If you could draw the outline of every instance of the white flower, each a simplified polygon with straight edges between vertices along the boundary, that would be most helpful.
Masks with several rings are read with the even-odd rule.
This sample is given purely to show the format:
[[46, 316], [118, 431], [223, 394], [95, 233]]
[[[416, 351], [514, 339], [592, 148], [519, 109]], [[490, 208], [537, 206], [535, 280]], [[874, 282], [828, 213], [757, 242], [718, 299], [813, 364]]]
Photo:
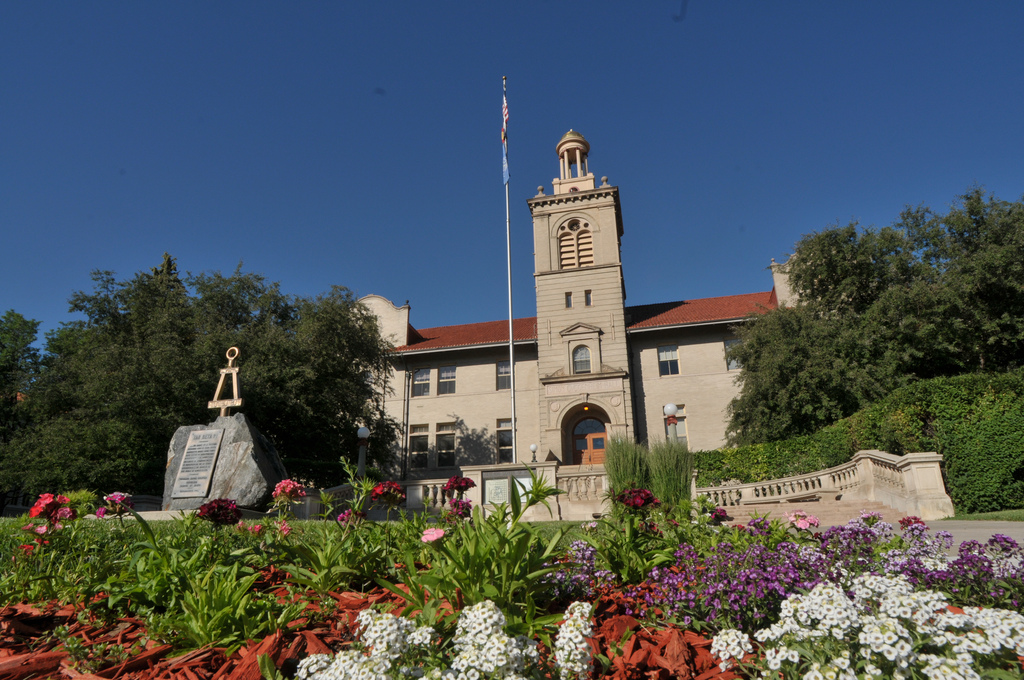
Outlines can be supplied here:
[[735, 629], [724, 629], [712, 639], [711, 653], [721, 659], [720, 667], [725, 670], [732, 666], [735, 660], [741, 660], [745, 654], [753, 652], [753, 647], [748, 636], [744, 633]]
[[560, 629], [555, 642], [555, 658], [562, 680], [570, 680], [574, 678], [583, 678], [589, 675], [592, 662], [592, 652], [586, 638], [592, 634], [592, 626], [590, 622], [592, 606], [584, 602], [573, 602], [566, 611], [566, 618]]

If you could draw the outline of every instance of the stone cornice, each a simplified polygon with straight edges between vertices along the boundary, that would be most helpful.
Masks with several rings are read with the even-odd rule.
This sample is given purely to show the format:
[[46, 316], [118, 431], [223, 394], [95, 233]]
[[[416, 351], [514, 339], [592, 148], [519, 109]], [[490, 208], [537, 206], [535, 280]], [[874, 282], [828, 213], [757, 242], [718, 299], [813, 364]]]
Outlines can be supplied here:
[[614, 200], [618, 193], [618, 187], [600, 187], [592, 190], [549, 195], [539, 195], [527, 200], [531, 213], [540, 208], [552, 208], [569, 204], [597, 199], [608, 198]]

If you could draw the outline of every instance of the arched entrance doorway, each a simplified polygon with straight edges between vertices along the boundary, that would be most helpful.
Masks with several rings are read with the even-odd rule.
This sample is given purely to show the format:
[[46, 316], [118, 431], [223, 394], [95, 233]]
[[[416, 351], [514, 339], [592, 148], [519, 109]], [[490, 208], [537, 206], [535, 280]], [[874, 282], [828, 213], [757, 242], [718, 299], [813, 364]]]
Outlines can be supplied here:
[[571, 439], [574, 465], [603, 464], [605, 459], [605, 448], [607, 440], [606, 427], [605, 423], [595, 417], [588, 415], [576, 421], [572, 429]]

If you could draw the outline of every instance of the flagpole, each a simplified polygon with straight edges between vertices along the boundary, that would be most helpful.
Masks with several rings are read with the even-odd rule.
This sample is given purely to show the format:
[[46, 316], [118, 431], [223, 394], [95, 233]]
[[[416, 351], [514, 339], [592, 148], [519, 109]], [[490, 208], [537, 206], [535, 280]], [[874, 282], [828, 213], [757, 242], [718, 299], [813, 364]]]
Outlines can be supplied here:
[[507, 77], [503, 76], [503, 105], [502, 116], [503, 170], [505, 189], [507, 261], [508, 309], [510, 379], [513, 463], [518, 462], [517, 434], [515, 364], [514, 355], [513, 313], [511, 255], [511, 240], [509, 198], [509, 185], [507, 139], [508, 108], [507, 103]]

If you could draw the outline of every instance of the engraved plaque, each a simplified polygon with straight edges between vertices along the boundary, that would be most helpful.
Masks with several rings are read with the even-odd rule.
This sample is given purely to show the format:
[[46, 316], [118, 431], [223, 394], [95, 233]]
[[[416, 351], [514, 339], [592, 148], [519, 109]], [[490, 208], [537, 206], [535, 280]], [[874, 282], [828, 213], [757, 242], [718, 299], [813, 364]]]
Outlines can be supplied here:
[[507, 503], [509, 500], [509, 481], [507, 477], [504, 478], [484, 480], [486, 503], [494, 505], [501, 503]]
[[224, 433], [223, 429], [196, 430], [190, 433], [184, 454], [173, 485], [172, 498], [201, 498], [207, 495], [218, 455], [221, 441]]

